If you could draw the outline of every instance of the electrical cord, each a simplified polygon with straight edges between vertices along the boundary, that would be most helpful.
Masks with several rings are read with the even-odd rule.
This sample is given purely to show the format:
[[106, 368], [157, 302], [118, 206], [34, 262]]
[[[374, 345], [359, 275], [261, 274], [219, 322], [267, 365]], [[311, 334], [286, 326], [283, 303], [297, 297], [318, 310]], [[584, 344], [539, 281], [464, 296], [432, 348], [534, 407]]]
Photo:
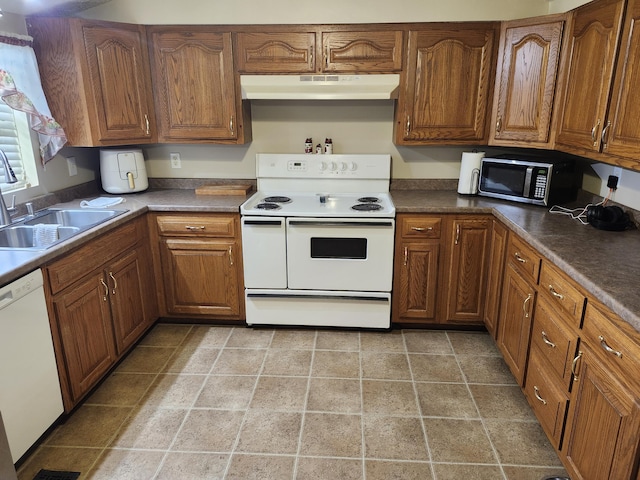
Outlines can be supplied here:
[[577, 220], [584, 225], [588, 225], [589, 223], [587, 220], [587, 212], [590, 207], [599, 206], [604, 206], [610, 200], [615, 188], [609, 188], [609, 192], [605, 198], [600, 202], [593, 204], [587, 204], [584, 208], [580, 207], [573, 209], [569, 209], [561, 206], [555, 205], [549, 209], [549, 213], [556, 214], [560, 214], [570, 216], [573, 220]]

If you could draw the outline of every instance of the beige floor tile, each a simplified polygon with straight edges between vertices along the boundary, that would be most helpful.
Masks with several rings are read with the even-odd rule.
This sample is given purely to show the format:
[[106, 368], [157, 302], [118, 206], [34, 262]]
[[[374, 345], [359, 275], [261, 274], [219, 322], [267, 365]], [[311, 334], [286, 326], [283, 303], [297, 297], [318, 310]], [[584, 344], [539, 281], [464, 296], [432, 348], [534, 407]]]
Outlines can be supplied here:
[[222, 480], [224, 476], [229, 459], [229, 455], [219, 454], [197, 453], [181, 453], [177, 452], [168, 454], [164, 461], [160, 471], [155, 479], [156, 480]]
[[352, 331], [330, 330], [321, 330], [317, 332], [316, 345], [316, 349], [350, 351], [360, 351], [360, 336], [359, 332]]
[[300, 455], [309, 456], [351, 457], [362, 458], [362, 428], [360, 415], [347, 415], [323, 413], [306, 413], [304, 420], [303, 431], [300, 448]]
[[226, 343], [226, 347], [255, 348], [265, 348], [269, 346], [275, 331], [268, 329], [263, 329], [243, 328], [237, 327], [233, 329]]
[[256, 383], [257, 377], [253, 376], [209, 376], [206, 381], [196, 401], [195, 407], [200, 408], [218, 408], [231, 410], [244, 409], [248, 407]]
[[170, 409], [148, 406], [135, 409], [125, 421], [110, 445], [111, 447], [145, 449], [156, 449], [165, 450], [169, 448], [183, 421], [188, 411], [184, 409]]
[[267, 350], [263, 349], [224, 348], [220, 353], [218, 358], [211, 372], [213, 374], [248, 375], [256, 375], [260, 372]]
[[480, 420], [466, 420], [435, 418], [424, 418], [425, 429], [427, 433], [427, 438], [432, 456], [433, 462], [474, 463], [497, 464], [498, 462], [493, 453], [491, 444]]
[[106, 447], [131, 411], [133, 407], [123, 407], [101, 406], [83, 405], [63, 424], [58, 427], [48, 439], [46, 443], [51, 446], [102, 447]]
[[455, 353], [461, 355], [488, 355], [499, 356], [500, 353], [493, 339], [489, 335], [484, 332], [471, 332], [458, 331], [454, 332], [446, 332], [452, 345]]
[[205, 374], [209, 373], [218, 355], [220, 350], [215, 348], [195, 348], [191, 346], [182, 346], [177, 348], [174, 354], [169, 360], [163, 370], [166, 373], [186, 373]]
[[565, 469], [561, 467], [537, 467], [515, 466], [504, 466], [503, 469], [508, 480], [538, 480], [545, 479], [548, 477], [552, 477], [569, 478], [569, 477]]
[[155, 378], [157, 374], [140, 374], [112, 373], [86, 401], [85, 404], [94, 404], [118, 406], [136, 406]]
[[159, 323], [154, 326], [143, 338], [140, 342], [140, 345], [155, 346], [177, 346], [181, 344], [192, 329], [192, 325], [172, 324]]
[[315, 351], [313, 361], [311, 375], [315, 377], [357, 378], [360, 378], [360, 354], [356, 352], [330, 351]]
[[435, 354], [448, 355], [454, 353], [446, 332], [442, 331], [418, 330], [404, 330], [403, 333], [405, 340], [407, 351], [413, 353]]
[[404, 339], [400, 330], [395, 330], [390, 332], [361, 332], [360, 338], [362, 351], [391, 352], [400, 352], [404, 353], [406, 351], [404, 343]]
[[427, 416], [457, 418], [479, 418], [478, 411], [468, 390], [466, 384], [450, 383], [416, 383], [416, 388], [418, 395], [418, 399], [422, 415]]
[[116, 371], [120, 373], [160, 373], [166, 363], [175, 351], [176, 347], [160, 347], [139, 345], [128, 354], [117, 368]]
[[386, 461], [370, 460], [366, 460], [365, 464], [366, 476], [366, 480], [433, 480], [433, 477], [430, 463]]
[[160, 374], [156, 379], [144, 396], [143, 399], [146, 405], [156, 405], [165, 407], [188, 408], [192, 406], [207, 378], [205, 375]]
[[241, 430], [237, 447], [237, 452], [256, 453], [285, 454], [295, 454], [297, 450], [302, 418], [302, 413], [277, 412], [257, 410], [249, 410], [247, 414]]
[[434, 468], [437, 480], [458, 480], [462, 479], [469, 480], [501, 480], [503, 477], [500, 467], [497, 465], [485, 465], [463, 464], [439, 464], [434, 464]]
[[482, 417], [486, 419], [501, 419], [531, 421], [535, 421], [536, 418], [519, 386], [515, 385], [469, 385], [471, 391]]
[[516, 384], [515, 380], [506, 364], [502, 358], [498, 356], [459, 355], [458, 355], [457, 357], [466, 378], [469, 383], [493, 384]]
[[226, 480], [291, 480], [293, 476], [295, 461], [295, 456], [280, 456], [258, 455], [234, 454], [231, 460], [228, 472], [226, 476]]
[[540, 425], [536, 422], [525, 422], [502, 420], [484, 420], [501, 462], [505, 464], [521, 465], [560, 466], [560, 462], [554, 449], [550, 444]]
[[275, 330], [272, 341], [271, 340], [270, 348], [303, 350], [301, 349], [313, 349], [315, 345], [316, 330]]
[[233, 327], [215, 326], [194, 325], [183, 341], [181, 345], [185, 347], [200, 348], [222, 348], [226, 343], [234, 328]]
[[261, 376], [256, 387], [250, 406], [253, 409], [266, 409], [286, 411], [303, 411], [304, 407], [307, 390], [308, 378], [294, 377]]
[[416, 354], [408, 354], [414, 381], [441, 382], [464, 383], [462, 373], [454, 355]]
[[90, 469], [102, 452], [102, 448], [60, 447], [56, 447], [40, 446], [18, 470], [18, 480], [32, 480], [38, 472], [42, 469], [58, 471], [71, 471], [81, 473], [80, 480], [84, 480], [88, 479], [88, 473]]
[[262, 373], [266, 375], [277, 375], [308, 376], [310, 371], [312, 352], [311, 350], [295, 350], [269, 349], [265, 360]]
[[412, 382], [362, 380], [363, 411], [365, 414], [394, 415], [404, 415], [419, 416], [419, 411], [417, 405], [416, 398]]
[[396, 417], [364, 415], [363, 419], [365, 448], [365, 458], [370, 459], [390, 459], [427, 461], [429, 458], [420, 418]]
[[308, 411], [336, 412], [337, 413], [359, 413], [362, 411], [361, 390], [360, 381], [356, 379], [322, 378], [311, 378], [309, 386], [309, 392], [306, 407]]
[[411, 380], [411, 374], [406, 354], [364, 351], [361, 353], [362, 369], [362, 377], [372, 379]]
[[136, 480], [153, 478], [164, 456], [164, 452], [136, 450], [122, 450], [106, 449], [98, 460], [89, 474], [90, 480]]
[[363, 478], [363, 473], [362, 460], [308, 457], [300, 457], [298, 462], [295, 480], [317, 480], [321, 479], [352, 480], [359, 480]]
[[232, 449], [240, 429], [244, 413], [243, 411], [216, 410], [205, 409], [201, 410], [191, 410], [177, 435], [172, 447], [173, 451], [207, 452], [230, 453]]

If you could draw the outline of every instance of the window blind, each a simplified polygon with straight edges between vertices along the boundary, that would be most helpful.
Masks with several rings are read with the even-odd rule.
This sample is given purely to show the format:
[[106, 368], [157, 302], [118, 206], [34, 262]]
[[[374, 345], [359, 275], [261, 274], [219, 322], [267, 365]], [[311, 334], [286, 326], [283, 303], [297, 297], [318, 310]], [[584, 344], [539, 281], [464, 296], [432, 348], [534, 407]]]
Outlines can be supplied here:
[[[4, 174], [4, 168], [0, 168], [0, 187], [3, 193], [13, 190], [25, 187], [28, 181], [23, 163], [19, 136], [16, 124], [14, 110], [0, 100], [0, 147], [8, 158], [9, 163], [18, 179], [18, 183], [11, 184], [7, 184]], [[20, 111], [16, 114], [22, 114]]]

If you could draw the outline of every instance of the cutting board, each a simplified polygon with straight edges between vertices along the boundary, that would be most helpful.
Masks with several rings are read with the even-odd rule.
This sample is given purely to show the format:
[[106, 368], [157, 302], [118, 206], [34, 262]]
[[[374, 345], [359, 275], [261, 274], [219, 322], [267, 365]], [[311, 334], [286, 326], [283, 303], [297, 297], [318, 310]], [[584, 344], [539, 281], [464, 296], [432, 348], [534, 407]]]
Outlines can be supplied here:
[[252, 189], [252, 186], [247, 184], [224, 184], [220, 185], [207, 185], [201, 186], [196, 188], [195, 193], [198, 195], [209, 195], [230, 196], [237, 195], [246, 196], [248, 192]]

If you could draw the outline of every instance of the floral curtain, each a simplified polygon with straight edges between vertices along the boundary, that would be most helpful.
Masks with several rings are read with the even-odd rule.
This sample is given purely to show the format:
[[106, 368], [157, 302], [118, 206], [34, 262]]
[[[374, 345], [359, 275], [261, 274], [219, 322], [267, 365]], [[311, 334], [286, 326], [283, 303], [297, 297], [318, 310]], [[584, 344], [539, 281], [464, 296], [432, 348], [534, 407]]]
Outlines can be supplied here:
[[65, 134], [61, 126], [52, 117], [41, 84], [35, 53], [31, 45], [31, 37], [0, 33], [0, 97], [9, 107], [26, 113], [29, 121], [30, 128], [38, 134], [40, 155], [43, 165], [54, 157], [67, 141]]

